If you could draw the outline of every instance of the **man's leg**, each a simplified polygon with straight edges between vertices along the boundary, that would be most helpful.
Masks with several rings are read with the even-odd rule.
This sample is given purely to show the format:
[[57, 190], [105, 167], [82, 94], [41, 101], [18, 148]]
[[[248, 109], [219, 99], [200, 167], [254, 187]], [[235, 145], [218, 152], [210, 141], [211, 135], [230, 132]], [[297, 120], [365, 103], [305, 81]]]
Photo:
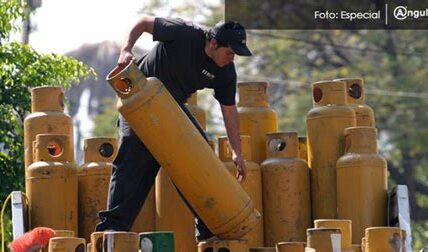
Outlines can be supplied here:
[[[195, 211], [193, 208], [185, 198], [179, 189], [175, 186], [177, 190], [177, 191], [185, 203], [191, 211], [195, 217], [195, 236], [197, 241], [201, 241], [209, 238], [214, 236], [214, 234], [210, 231], [206, 225]], [[204, 131], [201, 127], [198, 122], [185, 105], [181, 105], [182, 110], [183, 110], [207, 142], [208, 142], [208, 139]]]
[[132, 130], [124, 119], [120, 115], [119, 123], [120, 143], [119, 151], [117, 156], [113, 163], [113, 167], [110, 185], [108, 201], [108, 209], [104, 211], [100, 211], [99, 215], [101, 222], [96, 227], [97, 231], [111, 230], [122, 231], [127, 231], [131, 228], [134, 221], [140, 211], [143, 204], [154, 182], [160, 166], [149, 151]]

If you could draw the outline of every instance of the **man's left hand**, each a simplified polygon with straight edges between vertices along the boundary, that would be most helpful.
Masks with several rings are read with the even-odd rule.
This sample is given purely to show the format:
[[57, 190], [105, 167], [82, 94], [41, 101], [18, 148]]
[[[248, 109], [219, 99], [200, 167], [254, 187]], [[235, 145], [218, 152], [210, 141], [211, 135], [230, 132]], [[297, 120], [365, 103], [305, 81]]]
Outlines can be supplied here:
[[241, 155], [234, 155], [233, 160], [237, 168], [236, 178], [240, 184], [242, 182], [246, 179], [246, 175], [247, 171], [245, 162]]

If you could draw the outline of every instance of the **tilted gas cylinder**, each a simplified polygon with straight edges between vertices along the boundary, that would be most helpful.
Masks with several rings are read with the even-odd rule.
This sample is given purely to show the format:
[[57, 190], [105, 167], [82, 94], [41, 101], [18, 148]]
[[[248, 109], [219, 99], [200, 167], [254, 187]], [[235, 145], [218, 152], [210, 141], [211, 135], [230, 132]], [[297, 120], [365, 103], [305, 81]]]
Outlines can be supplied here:
[[40, 134], [37, 135], [34, 148], [35, 152], [34, 157], [34, 162], [28, 167], [26, 181], [26, 191], [29, 201], [32, 227], [49, 227], [58, 230], [70, 230], [77, 234], [77, 227], [78, 223], [77, 218], [78, 213], [77, 204], [78, 200], [77, 195], [78, 186], [77, 179], [77, 168], [73, 163], [68, 161], [73, 159], [73, 153], [69, 146], [70, 137], [66, 135]]
[[32, 109], [31, 108], [32, 113], [27, 116], [24, 121], [24, 134], [25, 166], [26, 172], [29, 165], [34, 162], [33, 151], [33, 141], [35, 141], [38, 134], [53, 134], [68, 135], [70, 138], [67, 148], [71, 151], [73, 151], [73, 125], [71, 117], [64, 113], [64, 103], [63, 99], [64, 95], [61, 87], [45, 87], [39, 87], [31, 89]]
[[267, 134], [266, 139], [266, 146], [268, 159], [263, 162], [261, 166], [263, 183], [263, 196], [265, 241], [265, 246], [275, 246], [276, 243], [283, 241], [298, 241], [302, 242], [306, 240], [306, 229], [311, 226], [310, 181], [308, 164], [302, 159], [298, 157], [298, 143], [297, 132], [280, 132]]
[[311, 228], [307, 230], [307, 247], [315, 249], [316, 252], [341, 252], [341, 230], [332, 228]]
[[312, 84], [313, 102], [314, 107], [308, 112], [306, 120], [307, 126], [308, 162], [311, 169], [312, 216], [315, 219], [335, 219], [337, 214], [336, 195], [336, 161], [344, 154], [344, 129], [356, 125], [355, 113], [352, 108], [346, 105], [345, 83], [338, 81], [323, 81]]
[[112, 164], [117, 152], [117, 141], [115, 138], [99, 137], [90, 138], [84, 139], [84, 163], [78, 171], [78, 177], [79, 227], [79, 237], [83, 237], [89, 242], [91, 233], [95, 230], [95, 226], [99, 221], [98, 212], [105, 209], [107, 205], [107, 199], [112, 168]]
[[[194, 235], [195, 231], [195, 223], [193, 214], [178, 193], [174, 185], [171, 181], [166, 171], [161, 167], [156, 178], [156, 230], [163, 231], [169, 230], [174, 232], [175, 247], [176, 251], [195, 251], [197, 246]], [[204, 129], [206, 128], [206, 119], [204, 110], [197, 105], [197, 94], [196, 92], [187, 100], [187, 106], [198, 122], [200, 126]]]
[[255, 210], [251, 200], [236, 180], [227, 170], [205, 140], [177, 104], [164, 86], [158, 79], [145, 77], [134, 62], [130, 62], [127, 66], [118, 66], [108, 75], [107, 79], [120, 98], [118, 102], [118, 110], [126, 119], [137, 135], [145, 144], [150, 151], [165, 170], [198, 214], [213, 233], [222, 238], [240, 238], [251, 230], [261, 218], [260, 214]]
[[238, 85], [238, 90], [239, 100], [238, 107], [240, 126], [240, 133], [243, 135], [249, 135], [251, 139], [252, 160], [260, 165], [266, 158], [265, 135], [268, 133], [276, 132], [278, 128], [277, 124], [277, 114], [269, 105], [267, 89], [268, 87], [268, 82], [240, 82]]
[[[252, 161], [251, 154], [251, 148], [250, 137], [241, 135], [241, 149], [242, 155], [245, 161], [247, 171], [245, 180], [241, 182], [241, 185], [248, 194], [252, 200], [256, 209], [263, 215], [262, 186], [262, 182], [260, 166], [256, 163]], [[236, 176], [237, 168], [232, 159], [232, 153], [227, 136], [218, 138], [219, 156], [224, 163], [226, 167], [230, 172], [232, 176]], [[242, 239], [247, 240], [248, 247], [259, 247], [264, 245], [263, 221], [260, 221], [251, 232], [245, 235]]]
[[373, 109], [365, 103], [365, 95], [364, 80], [357, 78], [345, 78], [341, 79], [338, 79], [338, 81], [342, 81], [346, 83], [347, 100], [347, 104], [353, 108], [356, 114], [356, 126], [362, 126], [375, 127], [375, 118]]
[[197, 92], [196, 92], [191, 95], [191, 96], [187, 101], [187, 107], [194, 117], [195, 117], [202, 129], [206, 130], [206, 115], [204, 110], [199, 106], [198, 105], [198, 97]]
[[344, 219], [348, 219], [352, 220], [353, 243], [356, 244], [360, 242], [365, 233], [365, 229], [369, 227], [386, 225], [387, 187], [387, 167], [386, 160], [377, 153], [377, 149], [376, 138], [377, 132], [376, 128], [370, 127], [352, 127], [345, 129], [345, 155], [340, 158], [337, 162], [337, 197], [338, 217]]

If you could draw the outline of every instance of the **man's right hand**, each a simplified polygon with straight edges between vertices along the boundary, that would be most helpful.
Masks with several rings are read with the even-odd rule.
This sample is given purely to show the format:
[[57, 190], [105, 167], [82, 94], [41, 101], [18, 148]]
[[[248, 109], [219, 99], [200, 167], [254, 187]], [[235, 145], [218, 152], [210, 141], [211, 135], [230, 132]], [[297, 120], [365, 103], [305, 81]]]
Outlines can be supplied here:
[[121, 50], [120, 56], [119, 57], [117, 65], [122, 67], [127, 65], [131, 60], [135, 60], [135, 58], [131, 51], [125, 50]]

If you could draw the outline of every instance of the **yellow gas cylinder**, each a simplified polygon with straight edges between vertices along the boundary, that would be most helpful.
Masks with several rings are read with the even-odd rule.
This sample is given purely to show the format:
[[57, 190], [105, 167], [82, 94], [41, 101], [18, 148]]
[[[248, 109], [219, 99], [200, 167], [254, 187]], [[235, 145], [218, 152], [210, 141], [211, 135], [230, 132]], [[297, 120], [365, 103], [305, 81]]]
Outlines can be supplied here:
[[276, 243], [283, 241], [306, 241], [306, 229], [311, 227], [310, 186], [309, 169], [307, 163], [302, 159], [298, 158], [298, 140], [296, 132], [281, 132], [277, 133], [271, 133], [266, 135], [267, 143], [267, 153], [268, 159], [261, 164], [263, 187], [263, 196], [265, 241], [265, 246], [275, 246]]
[[147, 232], [154, 231], [156, 228], [156, 210], [155, 189], [156, 185], [154, 184], [149, 192], [145, 201], [130, 230], [132, 232], [140, 233], [141, 232]]
[[305, 248], [306, 244], [305, 242], [280, 242], [276, 244], [276, 252], [305, 252]]
[[103, 237], [103, 251], [106, 252], [138, 252], [139, 250], [139, 236], [137, 233], [133, 232], [104, 232]]
[[347, 91], [347, 104], [353, 108], [356, 114], [356, 126], [362, 126], [375, 127], [375, 120], [374, 113], [373, 109], [369, 106], [365, 104], [365, 94], [364, 83], [362, 79], [356, 78], [346, 78], [342, 79], [337, 79], [346, 83]]
[[78, 200], [77, 195], [78, 186], [77, 179], [77, 169], [75, 165], [67, 160], [73, 160], [73, 150], [69, 148], [70, 137], [66, 135], [40, 134], [36, 136], [35, 147], [35, 157], [34, 162], [28, 167], [26, 181], [26, 193], [29, 200], [32, 228], [42, 226], [48, 227], [59, 230], [71, 230], [77, 233], [77, 204]]
[[178, 193], [175, 187], [171, 181], [165, 170], [161, 168], [156, 178], [156, 230], [161, 231], [173, 231], [174, 233], [175, 250], [179, 252], [196, 251], [195, 230], [195, 223], [193, 215]]
[[352, 221], [350, 220], [334, 219], [320, 219], [318, 220], [314, 220], [314, 227], [317, 228], [336, 228], [341, 230], [341, 246], [342, 250], [351, 250], [352, 248]]
[[88, 241], [90, 240], [90, 236], [99, 220], [98, 213], [101, 210], [105, 209], [107, 204], [107, 197], [112, 167], [112, 163], [116, 155], [117, 149], [117, 141], [115, 138], [97, 137], [84, 139], [84, 163], [78, 171], [78, 179], [79, 229], [79, 237], [83, 237]]
[[198, 105], [197, 101], [198, 101], [197, 97], [197, 92], [196, 92], [191, 95], [191, 96], [187, 101], [187, 107], [194, 117], [195, 117], [202, 128], [202, 129], [206, 130], [206, 118], [205, 111], [199, 106]]
[[332, 228], [312, 228], [307, 230], [307, 246], [314, 249], [318, 252], [341, 252], [341, 230]]
[[[174, 185], [171, 181], [166, 171], [161, 168], [156, 178], [156, 191], [155, 195], [156, 203], [156, 230], [161, 231], [174, 231], [175, 251], [180, 252], [195, 251], [197, 244], [195, 241], [195, 227], [194, 216], [178, 193]], [[206, 130], [206, 119], [204, 110], [197, 105], [197, 91], [187, 100], [187, 107], [199, 123], [202, 128]]]
[[[32, 113], [27, 116], [24, 121], [24, 139], [25, 161], [25, 166], [26, 172], [29, 165], [34, 162], [33, 151], [33, 141], [35, 141], [38, 134], [43, 134], [47, 133], [51, 134], [68, 135], [70, 138], [67, 148], [73, 152], [73, 125], [71, 117], [65, 114], [64, 111], [63, 92], [61, 87], [50, 87], [45, 86], [31, 89], [32, 109], [31, 108]], [[70, 162], [74, 160], [65, 160]]]
[[103, 236], [104, 232], [93, 232], [91, 235], [90, 239], [91, 241], [91, 251], [87, 251], [90, 252], [103, 252]]
[[232, 251], [235, 252], [248, 252], [248, 248], [247, 241], [245, 240], [216, 240], [218, 241], [214, 241], [213, 244], [214, 252]]
[[249, 135], [251, 138], [251, 143], [252, 157], [254, 162], [261, 164], [266, 158], [265, 135], [268, 133], [276, 132], [278, 128], [277, 123], [277, 114], [273, 109], [269, 107], [268, 96], [267, 90], [268, 86], [268, 82], [241, 82], [237, 84], [238, 86], [238, 90], [239, 100], [238, 107], [241, 135]]
[[345, 83], [338, 81], [323, 81], [312, 84], [313, 100], [314, 107], [308, 112], [306, 121], [307, 125], [308, 159], [311, 170], [312, 213], [313, 219], [332, 219], [336, 218], [336, 162], [344, 153], [344, 129], [356, 125], [355, 112], [346, 103]]
[[213, 252], [213, 243], [209, 243], [205, 241], [201, 242], [199, 242], [197, 246], [198, 250], [196, 251], [201, 252]]
[[[241, 148], [242, 154], [246, 164], [247, 171], [247, 175], [245, 180], [240, 184], [243, 188], [248, 194], [252, 200], [255, 207], [263, 216], [262, 186], [262, 182], [260, 166], [256, 163], [252, 161], [251, 154], [251, 146], [250, 137], [241, 135]], [[230, 172], [232, 176], [236, 176], [237, 169], [232, 159], [232, 154], [227, 137], [221, 137], [218, 139], [219, 151], [219, 157], [224, 163], [226, 167]], [[254, 229], [247, 234], [241, 239], [247, 240], [248, 247], [258, 247], [264, 245], [263, 222], [264, 221], [260, 221], [255, 227]]]
[[398, 252], [405, 251], [405, 247], [402, 236], [403, 234], [400, 228], [394, 227], [372, 227], [365, 230], [366, 237], [366, 241], [365, 252]]
[[257, 247], [253, 248], [251, 248], [250, 247], [249, 252], [275, 252], [276, 248], [275, 250], [275, 247]]
[[[55, 230], [54, 236], [52, 237], [75, 237], [75, 235], [74, 231], [70, 230]], [[49, 251], [49, 247], [50, 246], [46, 247], [40, 250], [40, 251], [44, 252], [48, 252]]]
[[352, 127], [345, 130], [345, 140], [346, 144], [345, 149], [346, 154], [337, 161], [337, 200], [338, 218], [352, 220], [353, 243], [358, 243], [364, 235], [365, 228], [376, 226], [384, 226], [386, 222], [387, 186], [387, 165], [385, 159], [377, 154], [376, 135], [376, 129], [372, 127]]
[[49, 252], [85, 252], [86, 250], [86, 244], [85, 239], [81, 238], [71, 237], [54, 237], [49, 240]]
[[298, 137], [299, 147], [299, 157], [307, 162], [308, 162], [307, 142], [307, 137], [305, 136], [300, 136]]
[[251, 230], [261, 218], [260, 214], [255, 210], [251, 200], [233, 176], [229, 174], [222, 163], [191, 122], [181, 110], [167, 90], [157, 78], [146, 79], [135, 63], [131, 62], [125, 67], [117, 67], [108, 75], [107, 79], [120, 98], [118, 104], [118, 109], [168, 174], [212, 232], [222, 239], [240, 238]]

